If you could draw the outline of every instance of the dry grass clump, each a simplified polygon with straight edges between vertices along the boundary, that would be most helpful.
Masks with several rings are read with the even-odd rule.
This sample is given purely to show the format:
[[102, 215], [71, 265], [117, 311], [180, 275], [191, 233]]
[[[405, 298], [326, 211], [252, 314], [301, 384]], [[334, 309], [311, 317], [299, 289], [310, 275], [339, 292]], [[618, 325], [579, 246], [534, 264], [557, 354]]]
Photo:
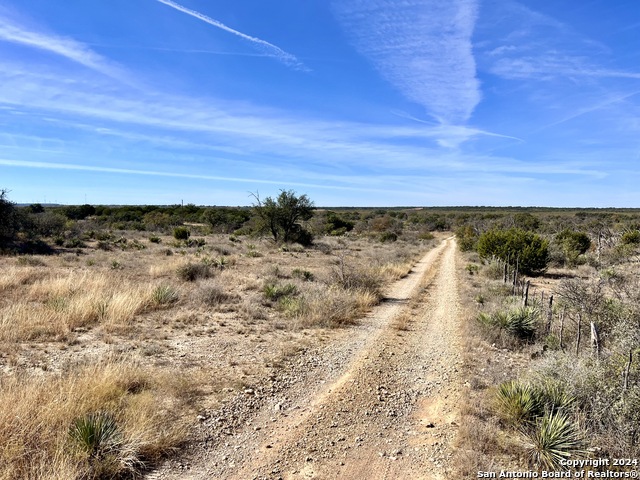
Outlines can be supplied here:
[[211, 270], [209, 266], [203, 263], [188, 263], [178, 268], [177, 273], [178, 277], [182, 280], [186, 281], [193, 282], [199, 279], [209, 278], [212, 274]]
[[32, 284], [37, 281], [48, 277], [49, 273], [46, 269], [30, 266], [17, 266], [11, 265], [0, 270], [0, 292], [1, 292], [21, 286]]
[[410, 273], [414, 263], [413, 261], [406, 261], [408, 262], [387, 264], [381, 266], [376, 269], [378, 275], [384, 279], [388, 281], [396, 281], [405, 277]]
[[360, 317], [370, 308], [379, 302], [378, 296], [370, 291], [362, 289], [344, 289], [337, 285], [314, 285], [313, 287], [305, 288], [299, 297], [283, 297], [279, 302], [280, 307], [286, 315], [295, 319], [295, 325], [300, 328], [315, 328], [319, 327], [334, 328], [354, 324], [356, 319]]
[[164, 254], [162, 260], [155, 260], [149, 267], [149, 274], [152, 278], [167, 277], [174, 276], [176, 271], [188, 262], [183, 258], [179, 256], [168, 256]]
[[382, 288], [384, 281], [374, 268], [356, 267], [345, 267], [342, 263], [332, 271], [329, 281], [330, 284], [338, 286], [344, 290], [355, 292], [365, 292], [374, 297], [379, 301], [382, 297]]
[[150, 308], [166, 305], [155, 301], [159, 287], [145, 284], [140, 285], [123, 279], [103, 274], [96, 274], [71, 272], [65, 275], [36, 281], [27, 288], [25, 294], [0, 311], [0, 341], [21, 341], [41, 339], [58, 339], [63, 338], [75, 329], [100, 323], [107, 331], [122, 331], [129, 328], [133, 319], [139, 314]]
[[[177, 446], [185, 437], [184, 423], [173, 413], [184, 407], [185, 397], [178, 392], [190, 390], [184, 386], [184, 375], [172, 376], [141, 368], [131, 362], [108, 359], [96, 365], [81, 367], [57, 377], [46, 378], [25, 374], [0, 379], [0, 479], [5, 480], [21, 478], [55, 479], [90, 478], [115, 478], [124, 473], [132, 473], [147, 463], [155, 460]], [[101, 435], [100, 439], [86, 435], [83, 443], [82, 427]], [[109, 418], [108, 425], [96, 425], [99, 418]]]
[[214, 283], [208, 283], [210, 284], [201, 285], [195, 295], [199, 302], [207, 306], [212, 307], [217, 306], [230, 300], [234, 297], [227, 293], [218, 285]]

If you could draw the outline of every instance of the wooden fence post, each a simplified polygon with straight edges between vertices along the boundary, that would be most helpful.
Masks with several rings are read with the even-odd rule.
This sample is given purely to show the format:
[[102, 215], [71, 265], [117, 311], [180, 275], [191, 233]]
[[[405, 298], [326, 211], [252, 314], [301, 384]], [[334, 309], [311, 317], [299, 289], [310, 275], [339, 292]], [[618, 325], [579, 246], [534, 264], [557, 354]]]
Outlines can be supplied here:
[[591, 338], [591, 342], [592, 352], [595, 352], [597, 358], [599, 358], [600, 352], [600, 341], [599, 336], [595, 322], [591, 321], [590, 324]]
[[578, 315], [578, 325], [577, 329], [576, 346], [576, 356], [580, 355], [579, 354], [579, 350], [581, 339], [581, 333], [582, 317], [582, 313], [581, 311]]
[[566, 310], [566, 306], [565, 306], [562, 311], [560, 318], [560, 326], [559, 337], [560, 349], [564, 351], [563, 339], [564, 321]]

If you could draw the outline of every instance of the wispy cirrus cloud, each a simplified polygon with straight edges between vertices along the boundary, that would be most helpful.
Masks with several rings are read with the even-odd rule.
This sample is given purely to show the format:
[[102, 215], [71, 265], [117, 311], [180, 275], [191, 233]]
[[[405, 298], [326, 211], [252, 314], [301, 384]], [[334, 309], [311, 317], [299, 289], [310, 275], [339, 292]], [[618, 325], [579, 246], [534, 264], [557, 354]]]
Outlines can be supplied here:
[[[322, 121], [311, 118], [300, 119], [295, 114], [252, 106], [235, 105], [220, 100], [137, 92], [133, 94], [114, 94], [79, 85], [69, 89], [67, 79], [49, 75], [41, 76], [37, 71], [21, 70], [16, 65], [0, 63], [0, 82], [6, 87], [0, 91], [0, 103], [37, 117], [53, 116], [60, 121], [67, 117], [74, 127], [80, 117], [88, 122], [103, 122], [107, 133], [127, 130], [126, 124], [163, 131], [162, 144], [168, 143], [167, 132], [174, 143], [182, 134], [206, 136], [196, 142], [203, 143], [216, 139], [213, 143], [218, 150], [253, 152], [267, 151], [271, 154], [337, 158], [364, 159], [370, 164], [396, 164], [401, 157], [406, 165], [424, 165], [428, 160], [424, 158], [425, 146], [454, 146], [475, 137], [491, 135], [485, 131], [471, 127], [435, 124], [431, 125], [385, 125], [340, 121]], [[421, 145], [409, 154], [409, 149], [398, 149], [392, 145], [395, 141]], [[121, 128], [111, 129], [113, 124], [120, 124]]]
[[251, 43], [261, 51], [289, 66], [301, 70], [308, 71], [309, 69], [296, 57], [277, 46], [262, 39], [248, 35], [244, 33], [227, 26], [221, 22], [201, 13], [183, 6], [170, 0], [157, 0], [157, 1], [174, 9], [198, 19], [220, 29], [239, 37]]
[[82, 66], [115, 79], [128, 82], [127, 76], [124, 71], [117, 65], [94, 51], [86, 45], [71, 38], [61, 36], [27, 27], [18, 23], [16, 19], [5, 16], [0, 13], [0, 40], [40, 50], [63, 57]]
[[544, 80], [554, 79], [559, 77], [570, 78], [588, 77], [597, 78], [640, 79], [640, 72], [632, 72], [603, 68], [592, 64], [587, 58], [562, 54], [555, 52], [551, 52], [545, 55], [537, 56], [527, 56], [516, 58], [504, 57], [498, 60], [491, 68], [491, 73], [510, 79], [528, 79], [532, 78]]
[[[611, 51], [608, 46], [584, 36], [569, 26], [548, 15], [540, 13], [512, 0], [506, 0], [496, 5], [499, 11], [492, 12], [486, 16], [492, 19], [490, 26], [492, 35], [486, 41], [478, 42], [485, 48], [481, 49], [488, 71], [503, 78], [514, 80], [552, 80], [558, 78], [579, 79], [640, 79], [640, 72], [605, 66], [611, 64]], [[495, 16], [501, 17], [496, 28]]]
[[478, 0], [341, 0], [334, 2], [334, 11], [358, 51], [370, 60], [382, 76], [410, 100], [424, 107], [429, 114], [444, 124], [462, 124], [468, 121], [481, 99], [480, 83], [476, 77], [476, 68], [471, 39], [478, 13]]

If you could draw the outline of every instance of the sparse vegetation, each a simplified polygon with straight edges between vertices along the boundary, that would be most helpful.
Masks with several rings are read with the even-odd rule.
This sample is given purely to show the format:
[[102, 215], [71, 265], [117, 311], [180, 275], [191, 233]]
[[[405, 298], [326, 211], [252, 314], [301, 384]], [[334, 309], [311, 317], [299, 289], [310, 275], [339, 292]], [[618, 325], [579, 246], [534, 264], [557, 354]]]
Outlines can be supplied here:
[[[472, 417], [474, 428], [485, 428], [491, 421], [486, 409], [501, 421], [500, 428], [508, 433], [504, 445], [495, 445], [494, 452], [518, 464], [517, 455], [531, 462], [520, 467], [562, 471], [560, 460], [586, 458], [595, 450], [600, 457], [635, 457], [640, 451], [635, 440], [638, 430], [629, 427], [637, 418], [629, 409], [636, 408], [639, 388], [634, 354], [640, 343], [635, 332], [640, 304], [640, 297], [630, 291], [637, 287], [637, 266], [628, 261], [639, 255], [633, 246], [633, 212], [616, 217], [619, 224], [607, 223], [607, 215], [579, 212], [574, 216], [540, 217], [536, 230], [540, 239], [531, 243], [531, 250], [541, 252], [548, 241], [551, 264], [528, 269], [527, 274], [544, 274], [538, 279], [522, 279], [525, 247], [508, 250], [509, 236], [496, 218], [479, 228], [477, 251], [481, 256], [479, 269], [486, 282], [474, 285], [474, 277], [468, 276], [472, 297], [482, 297], [482, 302], [476, 302], [478, 342], [488, 359], [482, 368], [468, 367], [478, 375], [488, 379], [488, 386], [501, 376], [513, 379], [477, 393], [485, 413], [475, 410]], [[532, 234], [512, 232], [514, 236], [533, 239]], [[513, 363], [519, 365], [516, 369], [504, 367]]]
[[[637, 321], [640, 310], [637, 259], [639, 213], [635, 211], [506, 210], [494, 209], [340, 209], [299, 215], [288, 233], [277, 223], [275, 236], [254, 209], [186, 206], [62, 207], [13, 205], [3, 191], [0, 203], [2, 250], [11, 255], [0, 258], [0, 478], [128, 478], [177, 448], [203, 405], [216, 406], [241, 381], [261, 379], [272, 359], [321, 335], [331, 340], [331, 329], [350, 326], [381, 299], [384, 285], [408, 274], [417, 255], [437, 232], [455, 229], [460, 247], [470, 252], [462, 265], [474, 312], [467, 327], [478, 333], [468, 351], [475, 367], [466, 387], [473, 395], [460, 422], [460, 436], [467, 435], [478, 455], [492, 455], [507, 464], [531, 459], [532, 467], [555, 468], [559, 459], [580, 457], [585, 448], [598, 449], [598, 456], [637, 456], [640, 410]], [[524, 307], [523, 283], [532, 281], [528, 307]], [[398, 321], [397, 334], [411, 332], [412, 324]], [[303, 232], [308, 231], [319, 237], [311, 249]], [[193, 375], [203, 370], [207, 381], [192, 382]], [[279, 245], [260, 237], [260, 231], [277, 240]], [[239, 351], [247, 353], [242, 361], [233, 355]], [[206, 366], [199, 356], [207, 347]], [[43, 244], [54, 255], [42, 255]], [[481, 460], [467, 458], [467, 466]]]

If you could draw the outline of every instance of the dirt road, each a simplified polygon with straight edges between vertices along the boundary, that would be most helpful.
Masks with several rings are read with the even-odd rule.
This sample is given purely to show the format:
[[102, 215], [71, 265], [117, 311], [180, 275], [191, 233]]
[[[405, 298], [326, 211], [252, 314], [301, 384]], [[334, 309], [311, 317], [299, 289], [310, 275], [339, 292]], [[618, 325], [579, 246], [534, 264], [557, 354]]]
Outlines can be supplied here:
[[147, 479], [360, 479], [430, 479], [449, 478], [451, 444], [457, 430], [456, 415], [459, 387], [457, 372], [460, 366], [459, 303], [455, 264], [456, 247], [454, 238], [449, 238], [426, 255], [414, 268], [411, 274], [393, 285], [384, 302], [338, 344], [306, 352], [268, 384], [248, 388], [221, 413], [202, 419], [202, 441], [192, 448], [188, 458], [149, 474]]

